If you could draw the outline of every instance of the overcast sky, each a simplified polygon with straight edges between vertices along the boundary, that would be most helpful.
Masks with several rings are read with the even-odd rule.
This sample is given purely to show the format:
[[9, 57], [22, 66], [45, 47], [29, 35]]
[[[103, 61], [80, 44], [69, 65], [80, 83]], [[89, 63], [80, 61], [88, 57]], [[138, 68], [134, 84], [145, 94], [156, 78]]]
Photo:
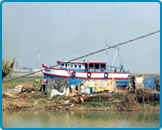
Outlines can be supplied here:
[[[59, 3], [55, 2], [51, 3], [22, 3], [17, 2], [13, 3], [8, 3], [4, 2], [2, 8], [2, 56], [11, 59], [15, 57], [21, 67], [23, 66], [36, 68], [36, 52], [40, 51], [40, 62], [46, 65], [52, 65], [56, 64], [56, 61], [60, 59], [65, 59], [69, 60], [76, 57], [104, 48], [106, 43], [109, 46], [117, 44], [137, 37], [160, 29], [160, 7], [159, 3], [140, 3], [124, 3], [97, 2], [91, 3], [86, 2], [78, 3], [80, 2], [74, 3]], [[120, 47], [120, 55], [121, 59], [117, 57], [115, 65], [118, 66], [123, 63], [125, 69], [135, 73], [160, 73], [160, 33], [156, 34]], [[112, 60], [116, 50], [113, 49], [107, 52], [109, 53], [103, 52], [87, 58], [84, 58], [88, 61], [107, 61], [111, 66]]]

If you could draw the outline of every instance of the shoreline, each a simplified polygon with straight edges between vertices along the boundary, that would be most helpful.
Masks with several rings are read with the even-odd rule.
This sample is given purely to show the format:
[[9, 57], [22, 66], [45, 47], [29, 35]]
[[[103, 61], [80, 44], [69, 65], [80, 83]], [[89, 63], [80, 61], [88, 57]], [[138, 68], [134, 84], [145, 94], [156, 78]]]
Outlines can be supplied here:
[[51, 99], [50, 99], [46, 97], [42, 96], [40, 92], [28, 93], [27, 92], [21, 93], [11, 93], [3, 89], [2, 94], [2, 111], [11, 110], [39, 110], [51, 110], [58, 111], [56, 110], [69, 111], [160, 111], [160, 104], [154, 104], [157, 102], [152, 102], [138, 103], [135, 99], [135, 94], [132, 93], [128, 91], [121, 93], [115, 93], [114, 95], [104, 94], [98, 94], [94, 96], [91, 96], [83, 98], [84, 102], [78, 97], [57, 96]]
[[35, 111], [39, 110], [60, 111], [140, 111], [138, 112], [143, 111], [154, 111], [152, 112], [160, 111], [160, 106], [159, 104], [155, 106], [149, 106], [148, 104], [144, 104], [144, 106], [142, 106], [142, 105], [138, 103], [133, 109], [129, 109], [121, 110], [122, 109], [118, 106], [121, 104], [115, 106], [105, 107], [96, 107], [82, 106], [82, 104], [58, 104], [52, 105], [54, 104], [40, 105], [33, 105], [25, 104], [19, 105], [12, 102], [8, 102], [10, 103], [7, 103], [7, 105], [4, 105], [4, 103], [2, 103], [2, 111], [14, 110], [17, 111], [28, 111], [32, 110]]
[[122, 110], [122, 111], [117, 109], [117, 108], [112, 107], [110, 108], [101, 108], [87, 107], [89, 108], [85, 107], [79, 108], [78, 107], [68, 108], [58, 108], [54, 109], [43, 107], [33, 107], [35, 108], [31, 107], [26, 107], [24, 108], [8, 109], [3, 109], [2, 112], [7, 111], [28, 111], [32, 110], [35, 111], [43, 110], [48, 111], [97, 111], [95, 112], [100, 111], [108, 111], [106, 112], [113, 111], [123, 112], [126, 111], [139, 112], [143, 111], [144, 112], [148, 111], [151, 112], [160, 112], [160, 107], [148, 108], [141, 108], [134, 110]]

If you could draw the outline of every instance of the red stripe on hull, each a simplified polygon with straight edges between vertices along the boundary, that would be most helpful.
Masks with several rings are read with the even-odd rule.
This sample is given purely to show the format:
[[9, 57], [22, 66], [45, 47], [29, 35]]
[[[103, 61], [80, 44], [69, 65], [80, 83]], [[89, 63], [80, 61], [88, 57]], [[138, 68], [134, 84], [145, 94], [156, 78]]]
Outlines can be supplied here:
[[[66, 76], [62, 76], [53, 74], [45, 73], [44, 71], [44, 74], [57, 77], [70, 78], [74, 78], [87, 79], [113, 79], [111, 78], [96, 78], [86, 77], [88, 78], [83, 77], [79, 77], [75, 76], [76, 77]], [[128, 78], [113, 78], [116, 79], [130, 79]]]

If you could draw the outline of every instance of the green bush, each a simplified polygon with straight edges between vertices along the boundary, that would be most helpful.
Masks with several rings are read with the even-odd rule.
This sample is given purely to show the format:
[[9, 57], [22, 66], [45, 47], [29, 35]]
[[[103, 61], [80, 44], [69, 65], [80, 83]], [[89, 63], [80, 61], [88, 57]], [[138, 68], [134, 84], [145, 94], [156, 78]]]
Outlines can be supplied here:
[[7, 76], [11, 74], [10, 73], [13, 71], [13, 67], [15, 63], [15, 57], [12, 61], [11, 63], [9, 60], [6, 60], [2, 58], [2, 79]]
[[121, 97], [124, 95], [121, 93], [114, 93], [113, 96], [114, 98], [121, 99]]

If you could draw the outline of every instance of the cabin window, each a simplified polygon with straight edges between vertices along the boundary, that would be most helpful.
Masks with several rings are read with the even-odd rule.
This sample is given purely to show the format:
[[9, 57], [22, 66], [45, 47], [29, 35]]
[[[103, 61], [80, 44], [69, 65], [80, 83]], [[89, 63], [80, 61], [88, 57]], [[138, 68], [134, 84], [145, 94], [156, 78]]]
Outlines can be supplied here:
[[88, 69], [88, 65], [86, 63], [85, 65], [85, 69]]
[[101, 64], [101, 69], [106, 69], [106, 65], [105, 64]]
[[79, 68], [81, 68], [81, 65], [79, 65]]
[[61, 67], [64, 67], [64, 64], [61, 64]]
[[50, 72], [50, 69], [45, 69], [46, 72]]
[[89, 68], [92, 68], [90, 69], [94, 68], [93, 64], [89, 64]]
[[73, 64], [71, 64], [71, 68], [73, 68]]
[[75, 63], [74, 67], [77, 68], [77, 65]]
[[67, 64], [65, 64], [65, 68], [67, 68]]
[[95, 64], [95, 69], [99, 69], [99, 64]]

